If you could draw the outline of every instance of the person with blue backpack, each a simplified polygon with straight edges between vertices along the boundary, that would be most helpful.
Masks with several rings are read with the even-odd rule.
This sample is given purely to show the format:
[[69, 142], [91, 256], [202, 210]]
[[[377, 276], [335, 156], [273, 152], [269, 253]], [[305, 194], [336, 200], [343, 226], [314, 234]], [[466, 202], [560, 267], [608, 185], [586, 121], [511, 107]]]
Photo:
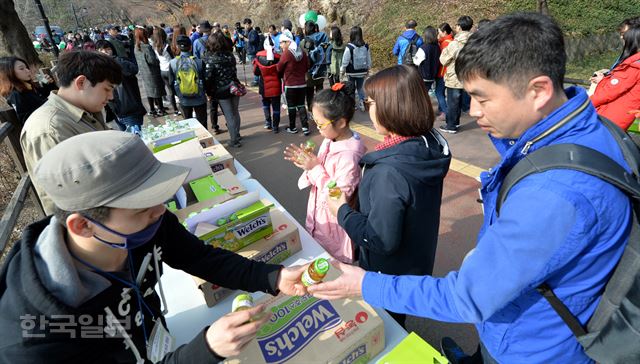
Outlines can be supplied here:
[[360, 111], [364, 112], [364, 102], [365, 98], [364, 87], [364, 81], [371, 66], [371, 56], [368, 44], [364, 42], [363, 38], [362, 29], [358, 26], [353, 26], [350, 31], [350, 39], [344, 52], [342, 60], [341, 70], [341, 74], [346, 75], [348, 81], [355, 84], [358, 96], [356, 106]]
[[[500, 17], [473, 34], [456, 58], [456, 73], [472, 98], [470, 114], [488, 135], [502, 158], [496, 166], [480, 175], [485, 215], [476, 246], [467, 256], [459, 269], [438, 278], [430, 276], [397, 276], [369, 272], [341, 263], [335, 265], [344, 273], [337, 280], [309, 287], [308, 291], [318, 298], [327, 299], [361, 295], [369, 304], [393, 311], [447, 322], [476, 324], [481, 344], [474, 358], [467, 356], [449, 337], [442, 340], [441, 347], [451, 363], [634, 363], [640, 362], [640, 347], [637, 327], [640, 308], [638, 280], [640, 257], [636, 249], [634, 258], [629, 255], [639, 244], [637, 215], [639, 211], [638, 150], [619, 129], [606, 120], [600, 120], [584, 89], [575, 86], [563, 90], [566, 56], [562, 30], [550, 17], [536, 13], [517, 13]], [[544, 155], [550, 168], [539, 169], [519, 180], [521, 168], [535, 167]], [[589, 170], [570, 167], [592, 161], [594, 154], [607, 161]], [[604, 331], [592, 331], [594, 315], [612, 324]], [[622, 281], [626, 283], [626, 300], [609, 300], [613, 291], [620, 290]], [[338, 207], [339, 220], [350, 224], [347, 204]], [[616, 170], [625, 180], [618, 178], [615, 185], [607, 176], [607, 169]], [[623, 254], [637, 265], [626, 272], [619, 269], [627, 266]], [[553, 161], [565, 159], [569, 167], [554, 167]], [[603, 356], [595, 356], [593, 347], [604, 349]], [[599, 315], [606, 310], [617, 315]], [[575, 323], [569, 326], [567, 317], [572, 317]], [[633, 330], [628, 321], [636, 322]], [[607, 348], [601, 344], [608, 339]]]
[[[316, 23], [310, 20], [305, 22], [304, 32], [305, 36], [301, 41], [299, 46], [309, 58], [309, 70], [307, 74], [306, 99], [307, 109], [311, 111], [311, 106], [314, 94], [316, 92], [323, 89], [323, 84], [328, 75], [328, 71], [331, 61], [331, 46], [327, 34], [318, 30]], [[303, 132], [308, 136], [308, 132], [303, 128]]]
[[398, 37], [391, 53], [397, 57], [397, 64], [407, 64], [412, 65], [412, 59], [415, 55], [419, 47], [422, 45], [423, 41], [419, 34], [416, 32], [417, 22], [414, 20], [410, 20], [406, 22], [404, 32]]
[[177, 37], [176, 41], [180, 50], [180, 55], [170, 61], [170, 81], [174, 88], [179, 101], [184, 119], [192, 118], [195, 111], [196, 119], [207, 129], [207, 101], [204, 88], [204, 67], [202, 61], [191, 54], [192, 47], [191, 40], [185, 35], [181, 35]]

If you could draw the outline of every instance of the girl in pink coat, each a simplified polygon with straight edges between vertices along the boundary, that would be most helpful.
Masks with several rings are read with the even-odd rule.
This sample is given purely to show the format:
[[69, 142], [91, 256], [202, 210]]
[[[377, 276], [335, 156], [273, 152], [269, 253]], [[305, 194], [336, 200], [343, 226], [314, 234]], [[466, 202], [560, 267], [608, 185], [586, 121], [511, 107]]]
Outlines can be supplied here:
[[317, 157], [313, 152], [304, 151], [302, 144], [299, 148], [293, 144], [285, 149], [285, 159], [289, 160], [304, 171], [298, 182], [299, 189], [311, 187], [307, 210], [306, 228], [325, 250], [335, 258], [346, 263], [353, 263], [354, 251], [352, 243], [345, 231], [339, 225], [336, 217], [331, 214], [327, 206], [328, 185], [330, 181], [334, 181], [348, 200], [354, 195], [361, 176], [359, 162], [366, 150], [358, 134], [349, 129], [349, 123], [355, 112], [355, 102], [351, 95], [356, 91], [352, 83], [337, 83], [330, 89], [322, 90], [315, 95], [312, 108], [313, 117], [321, 135], [325, 138], [319, 148]]

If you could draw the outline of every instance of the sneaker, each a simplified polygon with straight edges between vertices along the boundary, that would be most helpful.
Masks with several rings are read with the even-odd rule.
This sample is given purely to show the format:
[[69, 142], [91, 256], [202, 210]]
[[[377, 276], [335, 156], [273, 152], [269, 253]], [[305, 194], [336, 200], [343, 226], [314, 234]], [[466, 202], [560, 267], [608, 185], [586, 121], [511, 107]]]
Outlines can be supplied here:
[[218, 128], [217, 128], [215, 129], [214, 130], [214, 134], [217, 135], [221, 134], [225, 132], [226, 132], [226, 130]]
[[310, 131], [309, 128], [303, 127], [302, 130], [304, 135], [306, 136], [310, 135]]
[[274, 134], [278, 134], [279, 132], [279, 127], [275, 126], [274, 128], [273, 126], [273, 130], [272, 128]]
[[233, 148], [238, 148], [242, 147], [242, 144], [238, 141], [234, 142], [230, 142], [228, 143], [228, 147]]
[[441, 353], [448, 359], [451, 364], [457, 364], [461, 363], [463, 359], [468, 357], [461, 348], [451, 337], [445, 337], [441, 339], [440, 345]]
[[438, 121], [442, 122], [446, 120], [446, 115], [445, 113], [441, 113], [437, 116], [436, 121]]
[[453, 134], [457, 133], [457, 128], [450, 128], [449, 126], [445, 125], [441, 125], [439, 128], [439, 130], [445, 133]]
[[264, 123], [266, 124], [262, 127], [265, 129], [271, 130], [272, 128], [271, 124], [269, 123]]
[[364, 101], [362, 100], [361, 99], [358, 103], [358, 108], [361, 112], [365, 112]]
[[174, 111], [174, 116], [179, 116], [183, 114], [179, 111]]
[[297, 128], [293, 128], [287, 127], [286, 131], [291, 134], [295, 134], [299, 132], [298, 131]]

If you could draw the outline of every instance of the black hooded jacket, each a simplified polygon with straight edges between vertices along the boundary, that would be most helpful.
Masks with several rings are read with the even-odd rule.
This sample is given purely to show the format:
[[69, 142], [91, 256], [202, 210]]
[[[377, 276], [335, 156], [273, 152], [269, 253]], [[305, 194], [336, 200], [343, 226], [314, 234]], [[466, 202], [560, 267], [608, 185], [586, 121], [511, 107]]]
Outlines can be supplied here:
[[115, 57], [115, 59], [120, 65], [122, 69], [122, 83], [114, 88], [114, 99], [108, 103], [115, 114], [120, 118], [135, 116], [142, 116], [146, 114], [146, 110], [142, 102], [141, 96], [138, 84], [138, 80], [136, 76], [138, 72], [138, 67], [134, 62], [122, 57]]
[[[0, 274], [0, 363], [136, 363], [136, 350], [141, 361], [148, 363], [143, 327], [137, 324], [141, 306], [136, 293], [121, 282], [104, 274], [99, 275], [108, 280], [106, 288], [76, 307], [69, 306], [59, 299], [60, 293], [50, 289], [39, 274], [36, 245], [45, 228], [50, 228], [50, 217], [27, 227], [22, 236], [10, 252]], [[156, 320], [163, 320], [159, 298], [154, 288], [157, 282], [154, 257], [157, 257], [158, 274], [162, 275], [162, 261], [175, 268], [228, 288], [275, 293], [275, 286], [280, 266], [252, 261], [228, 251], [208, 246], [187, 231], [172, 213], [167, 212], [154, 238], [143, 246], [129, 251], [134, 271], [112, 273], [121, 277], [139, 277], [142, 300], [148, 308], [142, 307], [144, 328], [148, 337]], [[161, 363], [216, 363], [224, 359], [209, 350], [205, 340], [206, 327], [192, 341], [165, 355]], [[58, 244], [65, 250], [64, 234], [57, 234], [61, 237], [46, 240], [45, 244]], [[80, 270], [78, 261], [70, 259], [66, 261], [73, 274]], [[54, 269], [65, 262], [47, 262]], [[72, 273], [68, 282], [74, 282]], [[145, 274], [138, 274], [143, 269]]]
[[436, 130], [421, 137], [409, 139], [389, 148], [366, 154], [360, 162], [363, 172], [358, 194], [359, 204], [359, 211], [353, 209], [346, 204], [340, 207], [338, 214], [338, 222], [345, 230], [355, 245], [359, 247], [359, 264], [364, 270], [396, 275], [423, 275], [432, 273], [438, 237], [440, 209], [444, 178], [449, 168], [451, 157], [446, 141]]

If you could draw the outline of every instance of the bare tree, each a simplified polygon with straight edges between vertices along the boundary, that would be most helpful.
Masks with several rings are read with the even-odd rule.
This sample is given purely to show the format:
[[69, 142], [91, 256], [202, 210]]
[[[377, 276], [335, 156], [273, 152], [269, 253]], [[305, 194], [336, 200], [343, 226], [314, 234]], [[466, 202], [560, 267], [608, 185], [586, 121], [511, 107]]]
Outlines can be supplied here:
[[31, 65], [42, 64], [34, 48], [28, 32], [19, 17], [15, 9], [13, 0], [2, 0], [0, 3], [0, 14], [3, 14], [0, 18], [0, 54], [5, 55], [14, 55], [23, 58]]

